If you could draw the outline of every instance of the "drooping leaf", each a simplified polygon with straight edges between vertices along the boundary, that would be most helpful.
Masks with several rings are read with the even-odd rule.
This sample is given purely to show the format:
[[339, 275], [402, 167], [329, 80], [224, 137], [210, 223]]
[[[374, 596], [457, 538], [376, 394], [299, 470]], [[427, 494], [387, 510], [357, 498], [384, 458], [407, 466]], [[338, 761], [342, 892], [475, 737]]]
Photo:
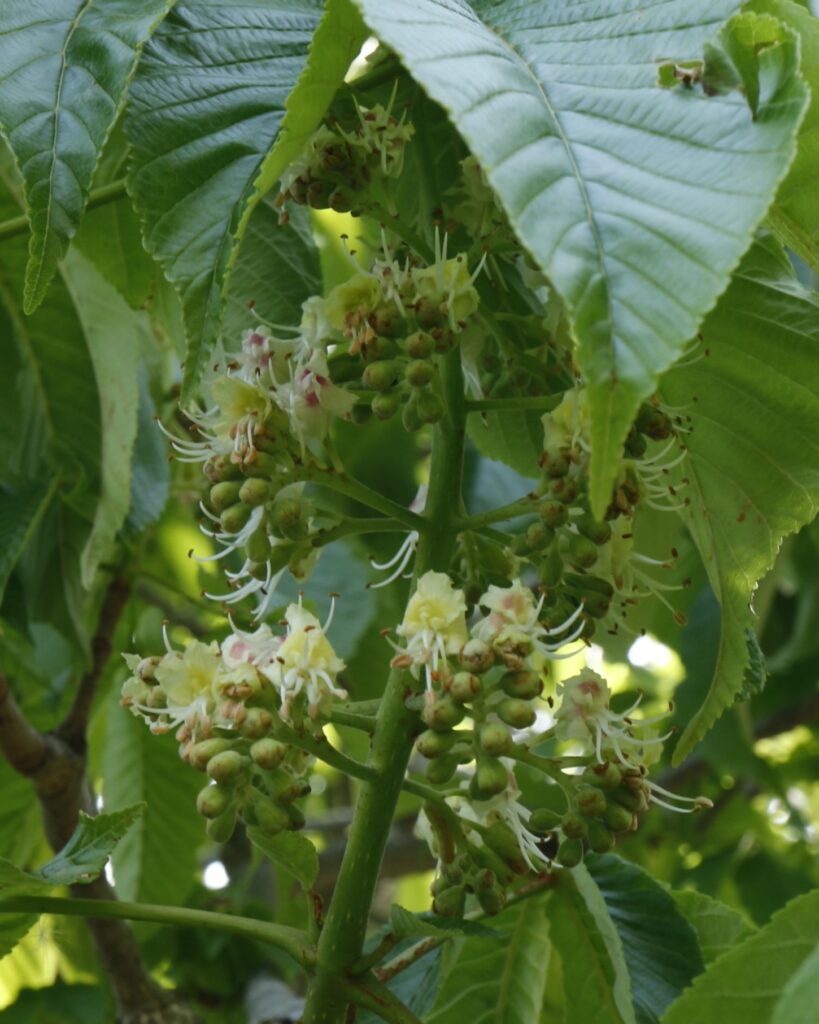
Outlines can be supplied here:
[[95, 511], [92, 529], [81, 558], [81, 576], [84, 587], [91, 588], [99, 563], [107, 557], [128, 512], [131, 486], [132, 453], [137, 430], [138, 384], [137, 369], [140, 333], [149, 331], [145, 316], [132, 311], [118, 293], [86, 259], [77, 252], [72, 252], [66, 261], [64, 272], [82, 327], [93, 365], [99, 393], [102, 432], [101, 473], [101, 491]]
[[746, 631], [751, 625], [750, 603], [757, 581], [770, 569], [783, 538], [811, 520], [819, 507], [819, 392], [815, 369], [819, 345], [819, 305], [796, 284], [772, 241], [754, 246], [724, 297], [703, 325], [703, 350], [707, 355], [667, 374], [661, 392], [670, 405], [689, 406], [693, 429], [685, 437], [687, 457], [679, 474], [689, 482], [690, 505], [683, 515], [697, 545], [722, 611], [720, 648], [713, 681], [674, 750], [675, 764], [686, 756], [740, 691], [749, 657]]
[[662, 1024], [689, 1024], [694, 1020], [717, 1021], [721, 1024], [770, 1024], [776, 1006], [790, 980], [814, 952], [819, 939], [819, 892], [813, 891], [792, 901], [774, 916], [768, 925], [711, 963], [706, 971], [680, 996], [663, 1017]]
[[815, 270], [819, 271], [819, 210], [815, 199], [819, 185], [819, 80], [819, 23], [815, 9], [811, 12], [804, 6], [791, 0], [750, 0], [746, 8], [759, 13], [770, 13], [798, 34], [801, 44], [802, 58], [801, 67], [811, 94], [810, 105], [799, 130], [797, 154], [768, 214], [768, 223], [783, 243], [795, 252]]
[[144, 42], [164, 15], [171, 0], [34, 0], [24, 4], [4, 4], [0, 13], [0, 123], [22, 173], [31, 228], [30, 251], [25, 280], [24, 305], [27, 313], [33, 312], [41, 302], [59, 261], [79, 224], [85, 206], [97, 161], [124, 99], [124, 93]]
[[571, 872], [563, 871], [548, 906], [550, 936], [561, 956], [564, 990], [572, 995], [566, 1004], [566, 1024], [635, 1024], [630, 978], [621, 940], [610, 917], [601, 893], [585, 868], [580, 866]]
[[54, 476], [51, 480], [41, 479], [26, 482], [18, 488], [0, 490], [0, 603], [9, 577], [20, 554], [24, 549], [53, 496], [58, 479]]
[[443, 953], [441, 964], [441, 982], [434, 1004], [424, 1019], [427, 1024], [460, 1024], [465, 1021], [481, 1020], [495, 1024], [525, 1024], [538, 1019], [549, 961], [549, 931], [542, 897], [530, 897], [492, 919], [492, 927], [500, 933], [501, 938], [466, 937], [455, 940]]
[[671, 895], [680, 913], [685, 917], [696, 933], [703, 959], [707, 965], [723, 953], [733, 948], [752, 934], [756, 930], [741, 913], [713, 898], [697, 891], [687, 889], [672, 891]]
[[68, 842], [53, 859], [39, 869], [35, 876], [52, 886], [66, 886], [91, 881], [100, 875], [116, 846], [142, 814], [146, 805], [139, 803], [120, 810], [104, 813], [92, 817], [80, 812], [80, 822]]
[[[359, 45], [360, 26], [343, 4], [333, 3], [328, 10], [328, 27], [313, 38], [312, 59], [307, 65], [308, 50], [322, 12], [321, 0], [290, 0], [272, 5], [261, 0], [209, 0], [177, 3], [145, 50], [130, 94], [128, 130], [133, 147], [129, 184], [143, 224], [145, 246], [162, 265], [182, 297], [189, 347], [183, 387], [187, 396], [195, 386], [218, 336], [224, 309], [226, 281], [253, 206], [260, 196], [257, 180], [268, 189], [304, 142], [298, 138], [316, 128]], [[280, 160], [273, 147], [283, 123], [294, 122]], [[297, 82], [298, 105], [286, 110], [286, 101]]]
[[588, 858], [589, 872], [600, 890], [620, 938], [630, 977], [635, 1016], [638, 1024], [657, 1024], [663, 1012], [704, 967], [696, 935], [693, 929], [675, 907], [671, 896], [643, 869], [615, 855]]
[[197, 868], [196, 850], [204, 839], [204, 824], [196, 809], [196, 794], [205, 782], [203, 776], [180, 763], [177, 745], [172, 738], [154, 736], [144, 724], [119, 705], [118, 694], [114, 686], [107, 712], [103, 759], [103, 796], [107, 807], [121, 807], [136, 799], [144, 801], [145, 811], [115, 850], [112, 860], [116, 890], [120, 899], [178, 905], [186, 899], [194, 882]]
[[247, 831], [248, 836], [255, 846], [278, 866], [297, 879], [305, 890], [309, 890], [318, 876], [319, 865], [317, 852], [313, 844], [304, 836], [295, 832], [283, 832], [273, 836], [269, 836], [257, 827], [250, 827]]
[[398, 0], [356, 0], [368, 25], [402, 60], [416, 80], [442, 105], [484, 168], [516, 232], [565, 300], [577, 343], [577, 360], [589, 384], [592, 416], [592, 506], [598, 514], [605, 508], [623, 439], [640, 402], [655, 390], [659, 375], [675, 362], [724, 287], [770, 202], [794, 152], [794, 136], [806, 103], [806, 90], [798, 71], [796, 38], [771, 18], [758, 23], [752, 14], [737, 16], [721, 31], [721, 44], [743, 54], [745, 75], [765, 82], [755, 116], [741, 90], [708, 97], [698, 87], [657, 88], [657, 61], [700, 58], [705, 43], [738, 5], [732, 0], [578, 3], [475, 0], [420, 0], [410, 6]]

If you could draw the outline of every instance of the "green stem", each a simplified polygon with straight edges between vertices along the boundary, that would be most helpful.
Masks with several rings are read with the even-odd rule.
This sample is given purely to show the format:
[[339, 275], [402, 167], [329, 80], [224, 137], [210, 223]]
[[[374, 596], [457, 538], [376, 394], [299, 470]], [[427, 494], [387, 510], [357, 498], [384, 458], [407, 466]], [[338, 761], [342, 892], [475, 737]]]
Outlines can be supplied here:
[[466, 414], [490, 411], [525, 411], [529, 410], [542, 411], [549, 411], [555, 408], [563, 397], [562, 393], [557, 395], [532, 396], [507, 398], [466, 400]]
[[296, 478], [302, 481], [311, 482], [342, 494], [391, 518], [411, 530], [420, 531], [426, 528], [425, 519], [417, 514], [378, 493], [359, 481], [345, 474], [339, 473], [331, 469], [322, 469], [315, 467], [303, 467], [297, 471]]
[[0, 913], [21, 913], [66, 915], [93, 918], [115, 918], [153, 922], [184, 927], [213, 929], [245, 936], [281, 948], [305, 969], [312, 969], [313, 957], [306, 934], [295, 928], [254, 919], [183, 907], [134, 903], [121, 901], [43, 896], [13, 896], [0, 900]]
[[[371, 905], [390, 828], [412, 747], [417, 715], [406, 707], [407, 692], [412, 690], [412, 680], [404, 671], [392, 670], [379, 709], [368, 767], [376, 773], [377, 779], [361, 786], [345, 853], [318, 946], [316, 976], [309, 990], [302, 1024], [345, 1024], [350, 994], [341, 985], [352, 965], [359, 959], [364, 942]], [[429, 570], [447, 571], [454, 553], [456, 539], [455, 518], [460, 515], [465, 434], [462, 372], [457, 348], [442, 361], [442, 383], [447, 414], [434, 429], [429, 485], [415, 567], [416, 579]]]
[[[115, 201], [127, 195], [125, 179], [120, 179], [94, 190], [90, 193], [86, 206], [87, 210]], [[0, 240], [6, 239], [25, 234], [28, 232], [30, 224], [28, 215], [24, 214], [0, 223]]]
[[457, 526], [461, 531], [479, 529], [497, 522], [506, 521], [524, 515], [533, 513], [537, 506], [538, 499], [533, 496], [528, 496], [507, 505], [481, 513], [467, 517], [458, 521]]
[[375, 731], [375, 717], [371, 715], [364, 715], [349, 711], [333, 708], [330, 713], [330, 721], [334, 724], [350, 727], [371, 734]]

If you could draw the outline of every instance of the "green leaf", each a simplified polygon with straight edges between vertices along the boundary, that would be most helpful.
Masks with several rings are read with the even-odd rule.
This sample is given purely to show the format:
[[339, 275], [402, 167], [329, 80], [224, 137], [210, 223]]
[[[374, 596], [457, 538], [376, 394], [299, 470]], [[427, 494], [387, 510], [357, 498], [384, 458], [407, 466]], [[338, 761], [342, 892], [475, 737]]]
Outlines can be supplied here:
[[247, 831], [248, 836], [254, 845], [278, 867], [282, 868], [296, 879], [306, 891], [312, 887], [318, 876], [319, 865], [317, 852], [312, 843], [303, 835], [293, 832], [283, 832], [273, 836], [268, 835], [258, 828], [250, 827]]
[[590, 873], [602, 894], [621, 941], [630, 978], [635, 1016], [638, 1024], [656, 1024], [664, 1011], [704, 968], [695, 931], [677, 910], [671, 896], [643, 868], [615, 856], [588, 857], [587, 865]]
[[525, 477], [538, 478], [540, 473], [538, 461], [543, 454], [544, 436], [541, 413], [527, 411], [493, 412], [470, 416], [467, 421], [468, 435], [483, 456], [509, 466]]
[[538, 1020], [549, 960], [549, 932], [542, 898], [532, 897], [508, 909], [493, 919], [493, 926], [503, 938], [468, 937], [455, 940], [444, 952], [441, 963], [441, 982], [433, 1008], [424, 1018], [426, 1024], [461, 1024], [466, 1021], [490, 1021], [494, 1024], [526, 1024]]
[[142, 309], [151, 292], [157, 271], [156, 265], [143, 247], [139, 220], [128, 196], [100, 206], [86, 212], [73, 244], [96, 268], [105, 279], [125, 300], [132, 309]]
[[[191, 395], [218, 337], [224, 309], [226, 282], [255, 202], [302, 146], [304, 134], [316, 128], [359, 45], [360, 29], [342, 3], [329, 5], [327, 27], [316, 35], [312, 51], [314, 59], [306, 66], [308, 50], [322, 12], [321, 0], [286, 0], [272, 5], [262, 0], [178, 2], [146, 48], [130, 94], [128, 128], [133, 149], [128, 183], [142, 222], [146, 248], [160, 262], [182, 297], [189, 344], [183, 387], [184, 396]], [[287, 130], [281, 150], [272, 148], [281, 130]], [[296, 85], [294, 96], [292, 110], [285, 103]]]
[[127, 519], [127, 526], [138, 532], [159, 519], [168, 499], [170, 484], [170, 472], [165, 441], [155, 422], [156, 410], [150, 391], [147, 371], [141, 366], [138, 373], [139, 399], [137, 414], [137, 430], [133, 448], [130, 487], [130, 501]]
[[819, 389], [816, 385], [816, 361], [819, 350], [819, 305], [797, 285], [773, 243], [755, 245], [713, 313], [705, 321], [702, 332], [708, 356], [669, 373], [662, 383], [662, 395], [670, 404], [690, 406], [693, 428], [684, 440], [688, 455], [679, 473], [691, 483], [682, 493], [692, 498], [684, 517], [699, 550], [722, 611], [720, 647], [714, 677], [698, 711], [687, 726], [674, 751], [674, 764], [681, 762], [741, 690], [749, 655], [746, 630], [752, 625], [750, 603], [757, 581], [771, 568], [783, 538], [812, 519], [819, 506]]
[[453, 919], [430, 913], [413, 913], [394, 903], [390, 911], [390, 923], [393, 934], [400, 939], [429, 936], [444, 937], [448, 938], [458, 934], [500, 938], [499, 932], [479, 922], [466, 919]]
[[44, 881], [51, 886], [67, 886], [92, 881], [101, 874], [108, 859], [119, 842], [143, 813], [145, 805], [140, 803], [120, 810], [97, 815], [92, 817], [81, 812], [78, 826], [63, 849], [37, 872], [35, 877]]
[[819, 1003], [819, 945], [817, 945], [786, 984], [772, 1016], [771, 1024], [814, 1024]]
[[679, 911], [688, 921], [696, 933], [703, 959], [708, 964], [752, 935], [756, 930], [741, 913], [711, 897], [693, 890], [686, 889], [672, 891], [671, 895]]
[[564, 990], [571, 995], [566, 1004], [566, 1024], [635, 1024], [629, 973], [625, 960], [622, 943], [611, 919], [600, 891], [583, 865], [570, 871], [561, 871], [557, 877], [557, 885], [548, 907], [550, 935], [562, 959]]
[[242, 332], [256, 323], [247, 306], [252, 302], [254, 314], [271, 323], [296, 325], [300, 322], [302, 303], [311, 296], [322, 293], [322, 282], [318, 251], [312, 236], [309, 213], [298, 207], [291, 211], [289, 223], [279, 226], [277, 213], [272, 202], [263, 201], [254, 210], [243, 239], [228, 287], [224, 323], [225, 348], [230, 351], [239, 348]]
[[31, 929], [37, 920], [37, 915], [25, 913], [0, 913], [0, 959], [12, 951]]
[[109, 554], [118, 532], [125, 520], [130, 502], [132, 452], [137, 431], [138, 384], [137, 367], [140, 334], [150, 331], [145, 316], [134, 313], [116, 291], [88, 261], [76, 251], [72, 251], [65, 263], [64, 273], [80, 319], [93, 365], [99, 393], [102, 420], [101, 491], [90, 535], [81, 556], [81, 577], [84, 587], [91, 588], [99, 565]]
[[[441, 958], [441, 946], [435, 948], [417, 960], [390, 980], [386, 985], [402, 1003], [418, 1018], [423, 1020], [435, 1000], [439, 982]], [[356, 1024], [382, 1024], [384, 1018], [367, 1010], [360, 1009], [356, 1018]], [[409, 940], [395, 948], [394, 955], [399, 956], [414, 944]]]
[[750, 0], [746, 9], [771, 14], [798, 34], [801, 42], [802, 69], [811, 93], [810, 105], [799, 130], [796, 156], [785, 179], [780, 186], [774, 203], [768, 213], [768, 224], [784, 244], [788, 246], [810, 266], [819, 272], [819, 206], [816, 201], [819, 178], [817, 171], [819, 164], [819, 19], [803, 6], [790, 0]]
[[772, 917], [770, 923], [748, 939], [718, 958], [671, 1007], [663, 1018], [662, 1024], [689, 1024], [693, 1021], [714, 1021], [720, 1024], [771, 1024], [773, 1013], [786, 987], [804, 962], [813, 955], [819, 939], [819, 891], [813, 891], [794, 900]]
[[[807, 95], [798, 71], [796, 38], [774, 23], [776, 39], [766, 48], [746, 50], [751, 70], [766, 82], [756, 119], [740, 91], [707, 98], [698, 87], [657, 88], [657, 60], [697, 58], [722, 19], [737, 9], [734, 0], [636, 0], [614, 5], [477, 0], [470, 6], [465, 0], [356, 0], [372, 30], [397, 53], [412, 75], [449, 113], [457, 129], [482, 164], [518, 235], [565, 300], [577, 346], [577, 362], [589, 385], [592, 422], [592, 508], [599, 515], [607, 505], [622, 443], [639, 403], [655, 390], [660, 374], [676, 361], [736, 267], [790, 162]], [[723, 45], [745, 46], [755, 15], [740, 15], [721, 30]]]
[[18, 559], [37, 527], [54, 494], [58, 478], [54, 477], [51, 481], [42, 479], [26, 482], [18, 488], [0, 491], [0, 603], [10, 575]]
[[137, 799], [145, 802], [145, 811], [114, 851], [112, 861], [117, 895], [122, 900], [179, 905], [185, 901], [194, 883], [198, 867], [196, 853], [204, 838], [204, 822], [196, 810], [196, 795], [205, 783], [205, 776], [180, 763], [177, 744], [172, 737], [153, 735], [145, 724], [119, 705], [117, 686], [112, 688], [107, 714], [103, 756], [103, 796], [107, 807], [121, 807]]
[[3, 131], [22, 173], [31, 227], [29, 262], [25, 272], [24, 309], [29, 314], [38, 307], [83, 213], [96, 164], [122, 104], [126, 88], [144, 42], [166, 11], [170, 0], [108, 0], [102, 4], [86, 0], [35, 0], [25, 4], [5, 4], [0, 11], [0, 113]]
[[114, 1018], [114, 1009], [111, 997], [103, 985], [65, 984], [59, 982], [47, 988], [37, 989], [23, 989], [12, 1006], [0, 1011], [0, 1024], [109, 1024]]

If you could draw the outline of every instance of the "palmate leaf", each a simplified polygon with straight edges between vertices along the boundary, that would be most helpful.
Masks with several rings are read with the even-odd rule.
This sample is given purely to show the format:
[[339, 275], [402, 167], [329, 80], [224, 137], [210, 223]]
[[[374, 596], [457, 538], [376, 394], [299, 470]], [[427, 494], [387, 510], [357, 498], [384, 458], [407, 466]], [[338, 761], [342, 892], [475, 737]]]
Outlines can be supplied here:
[[592, 423], [592, 504], [598, 515], [606, 507], [621, 445], [639, 403], [655, 389], [660, 374], [674, 363], [727, 282], [794, 155], [794, 138], [808, 95], [798, 71], [796, 38], [773, 20], [743, 14], [724, 27], [714, 51], [730, 53], [744, 73], [739, 83], [750, 95], [756, 76], [765, 83], [755, 114], [740, 90], [708, 97], [697, 87], [657, 88], [658, 62], [702, 57], [704, 45], [739, 5], [731, 0], [597, 0], [593, 3], [468, 0], [356, 0], [370, 29], [396, 51], [410, 72], [445, 110], [487, 173], [519, 237], [566, 301], [577, 346], [577, 361], [590, 387]]
[[703, 326], [703, 350], [709, 354], [667, 374], [661, 392], [670, 405], [689, 407], [694, 429], [684, 437], [688, 455], [679, 473], [689, 481], [690, 506], [683, 514], [701, 554], [722, 613], [720, 646], [714, 676], [708, 691], [675, 748], [675, 764], [682, 760], [741, 691], [749, 654], [746, 630], [753, 624], [750, 603], [757, 582], [771, 568], [783, 538], [811, 520], [819, 507], [819, 383], [815, 369], [819, 346], [819, 305], [796, 284], [785, 257], [773, 241], [754, 246], [730, 287]]
[[703, 959], [707, 964], [751, 935], [756, 930], [740, 912], [711, 897], [693, 890], [674, 890], [671, 895], [679, 912], [684, 916], [696, 933]]
[[[303, 136], [316, 128], [360, 43], [361, 28], [356, 14], [340, 0], [329, 4], [325, 27], [316, 32], [322, 12], [322, 0], [199, 0], [177, 3], [146, 48], [132, 88], [127, 129], [133, 146], [128, 183], [142, 221], [145, 246], [160, 263], [182, 297], [189, 343], [183, 386], [184, 398], [195, 386], [218, 336], [224, 309], [226, 282], [253, 207], [261, 195], [257, 182], [268, 188], [303, 145]], [[294, 122], [288, 145], [279, 160], [273, 143], [290, 122]], [[306, 61], [312, 39], [311, 61]]]
[[82, 215], [97, 162], [124, 98], [125, 90], [143, 44], [170, 5], [168, 0], [31, 0], [25, 3], [7, 3], [0, 6], [0, 123], [21, 171], [31, 227], [29, 258], [25, 279], [24, 307], [30, 314], [40, 303]]

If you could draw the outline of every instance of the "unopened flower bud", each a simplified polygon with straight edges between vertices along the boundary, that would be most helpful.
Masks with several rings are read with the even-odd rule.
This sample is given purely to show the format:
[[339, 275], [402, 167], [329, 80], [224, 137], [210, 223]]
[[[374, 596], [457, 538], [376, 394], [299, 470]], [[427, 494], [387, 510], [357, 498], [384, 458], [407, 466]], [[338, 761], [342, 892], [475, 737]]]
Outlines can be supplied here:
[[273, 721], [271, 713], [267, 709], [258, 707], [252, 707], [247, 709], [247, 713], [245, 718], [240, 727], [240, 731], [243, 737], [255, 740], [265, 736]]
[[568, 510], [560, 501], [554, 500], [545, 500], [539, 506], [538, 513], [543, 523], [550, 528], [555, 529], [565, 524], [568, 519]]
[[281, 764], [287, 752], [286, 745], [272, 738], [264, 738], [256, 741], [250, 748], [250, 756], [255, 763], [266, 770], [274, 770]]
[[578, 518], [574, 520], [574, 524], [577, 528], [580, 534], [590, 540], [596, 545], [600, 546], [605, 544], [611, 539], [611, 528], [608, 522], [602, 521], [597, 521], [590, 513], [585, 513]]
[[408, 336], [405, 341], [406, 352], [414, 359], [419, 360], [427, 359], [435, 352], [435, 341], [428, 332], [418, 331]]
[[384, 421], [391, 419], [396, 413], [400, 405], [400, 400], [396, 394], [378, 394], [372, 400], [371, 407], [373, 415], [378, 419]]
[[438, 731], [447, 731], [462, 721], [464, 717], [464, 709], [451, 697], [443, 693], [443, 695], [436, 695], [434, 702], [425, 705], [421, 715], [423, 722], [432, 729]]
[[504, 791], [509, 783], [509, 772], [502, 762], [493, 758], [480, 758], [478, 763], [475, 775], [473, 779], [475, 789], [479, 799], [487, 799]]
[[433, 911], [440, 916], [454, 918], [459, 918], [463, 916], [466, 894], [465, 885], [451, 885], [436, 895], [433, 901]]
[[231, 808], [223, 814], [211, 819], [207, 821], [206, 828], [206, 833], [211, 840], [218, 843], [225, 843], [230, 839], [235, 829], [237, 816], [237, 812], [235, 808]]
[[483, 752], [492, 757], [498, 757], [508, 753], [512, 742], [511, 737], [507, 729], [501, 723], [485, 723], [480, 728], [478, 735], [479, 746]]
[[579, 864], [583, 858], [583, 845], [581, 840], [576, 838], [567, 838], [559, 846], [556, 859], [558, 863], [567, 868], [572, 868]]
[[600, 821], [593, 819], [588, 822], [588, 839], [589, 845], [592, 851], [600, 854], [609, 852], [614, 847], [614, 837], [609, 829]]
[[212, 486], [209, 493], [209, 501], [212, 508], [217, 512], [223, 512], [238, 501], [242, 485], [240, 481], [234, 480], [216, 483]]
[[437, 395], [430, 391], [423, 391], [418, 393], [416, 405], [416, 413], [421, 424], [433, 424], [439, 422], [443, 416], [444, 412], [444, 406], [442, 401]]
[[233, 789], [220, 785], [207, 785], [198, 793], [196, 804], [198, 813], [209, 819], [214, 819], [224, 814], [231, 805], [234, 799]]
[[367, 388], [378, 392], [388, 391], [397, 381], [397, 364], [391, 360], [384, 360], [370, 363], [366, 366], [362, 375], [362, 384]]
[[227, 533], [238, 533], [247, 523], [250, 517], [252, 511], [250, 507], [242, 502], [238, 502], [222, 511], [220, 518], [220, 523], [223, 530]]
[[186, 760], [195, 768], [204, 772], [211, 758], [218, 754], [230, 749], [233, 741], [223, 738], [214, 737], [195, 744], [188, 750]]
[[472, 702], [481, 692], [482, 686], [479, 678], [471, 672], [458, 672], [450, 680], [447, 687], [448, 692], [453, 700], [462, 704]]
[[469, 672], [481, 674], [491, 668], [495, 661], [495, 653], [491, 645], [481, 640], [471, 639], [462, 648], [460, 654], [461, 665]]
[[555, 811], [549, 808], [538, 808], [531, 813], [527, 826], [533, 832], [539, 835], [547, 835], [558, 827], [562, 819], [562, 815]]
[[453, 777], [457, 769], [459, 762], [457, 757], [451, 754], [447, 754], [430, 761], [425, 770], [425, 776], [429, 782], [437, 785], [449, 782]]
[[448, 752], [459, 737], [453, 732], [437, 732], [433, 730], [427, 730], [419, 735], [416, 740], [416, 748], [425, 758], [434, 759]]
[[614, 802], [610, 802], [604, 812], [603, 819], [607, 827], [614, 833], [627, 831], [631, 829], [633, 816], [632, 812], [618, 803]]
[[204, 465], [203, 469], [205, 474], [208, 479], [215, 483], [231, 480], [241, 479], [241, 471], [239, 467], [231, 461], [229, 455], [217, 455], [211, 457]]
[[241, 501], [252, 508], [262, 505], [273, 495], [273, 489], [270, 482], [262, 478], [253, 477], [245, 480], [239, 489], [238, 496]]
[[501, 687], [508, 696], [526, 701], [536, 698], [542, 693], [543, 687], [542, 679], [537, 673], [524, 670], [513, 672], [508, 672], [501, 678]]
[[578, 815], [572, 814], [566, 814], [562, 820], [561, 825], [562, 831], [568, 838], [581, 839], [586, 836], [588, 829], [586, 821]]
[[622, 773], [618, 766], [610, 762], [605, 762], [601, 764], [588, 765], [583, 772], [583, 778], [585, 782], [604, 790], [610, 790], [616, 788], [622, 782]]
[[207, 774], [218, 783], [225, 784], [232, 782], [240, 776], [249, 763], [249, 759], [233, 750], [228, 750], [212, 756], [207, 764]]
[[502, 721], [514, 728], [525, 728], [533, 725], [536, 720], [536, 713], [527, 701], [510, 697], [503, 700], [493, 708]]
[[421, 359], [416, 359], [407, 366], [405, 373], [405, 379], [412, 387], [421, 388], [429, 384], [433, 378], [435, 372], [433, 364], [428, 361]]
[[577, 805], [581, 813], [589, 817], [596, 817], [601, 815], [605, 812], [606, 806], [606, 798], [601, 790], [592, 786], [580, 786], [576, 791], [576, 799]]
[[577, 568], [590, 569], [597, 561], [599, 553], [596, 544], [584, 536], [572, 535], [569, 539], [566, 552], [569, 562]]
[[266, 834], [273, 836], [288, 828], [290, 824], [290, 819], [286, 810], [276, 802], [266, 797], [259, 796], [254, 800], [253, 807], [258, 825]]

